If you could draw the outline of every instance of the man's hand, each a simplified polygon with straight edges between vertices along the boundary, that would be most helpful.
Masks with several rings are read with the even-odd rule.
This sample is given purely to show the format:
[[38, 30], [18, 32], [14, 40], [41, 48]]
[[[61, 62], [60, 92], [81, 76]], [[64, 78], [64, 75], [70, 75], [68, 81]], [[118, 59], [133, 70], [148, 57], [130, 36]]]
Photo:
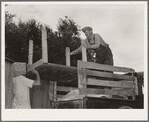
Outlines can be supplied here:
[[77, 54], [81, 52], [81, 45], [80, 47], [70, 53], [70, 56], [73, 55]]
[[87, 48], [88, 48], [88, 45], [84, 42], [86, 41], [81, 40], [81, 46]]
[[38, 71], [37, 71], [33, 69], [33, 70], [30, 71], [35, 74], [36, 74], [36, 79], [34, 83], [32, 84], [35, 85], [40, 85], [41, 84], [40, 81], [40, 77]]
[[81, 46], [87, 48], [89, 47], [86, 45], [87, 44], [82, 43]]

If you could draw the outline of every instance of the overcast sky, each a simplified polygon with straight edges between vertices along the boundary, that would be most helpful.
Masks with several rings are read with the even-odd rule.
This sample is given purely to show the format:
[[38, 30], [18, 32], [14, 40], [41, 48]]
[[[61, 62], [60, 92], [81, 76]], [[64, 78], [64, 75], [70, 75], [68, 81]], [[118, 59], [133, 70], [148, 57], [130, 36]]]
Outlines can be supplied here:
[[[49, 25], [53, 30], [53, 31], [57, 30], [58, 19], [67, 16], [74, 20], [82, 29], [85, 26], [91, 26], [93, 29], [94, 33], [99, 33], [104, 40], [109, 44], [112, 50], [114, 58], [114, 66], [129, 67], [133, 68], [137, 71], [143, 71], [144, 69], [144, 39], [145, 41], [144, 34], [144, 20], [145, 22], [144, 15], [144, 5], [142, 4], [136, 4], [136, 2], [129, 3], [125, 4], [115, 4], [113, 1], [112, 3], [108, 2], [108, 3], [98, 2], [86, 3], [82, 2], [68, 3], [69, 4], [63, 2], [63, 3], [58, 2], [58, 3], [49, 2], [45, 4], [31, 4], [23, 4], [21, 1], [21, 4], [9, 4], [6, 8], [6, 9], [9, 13], [16, 14], [16, 18], [15, 21], [18, 21], [20, 18], [22, 21], [26, 21], [30, 19], [36, 19], [41, 22]], [[81, 38], [85, 38], [84, 34], [82, 32], [81, 34]]]

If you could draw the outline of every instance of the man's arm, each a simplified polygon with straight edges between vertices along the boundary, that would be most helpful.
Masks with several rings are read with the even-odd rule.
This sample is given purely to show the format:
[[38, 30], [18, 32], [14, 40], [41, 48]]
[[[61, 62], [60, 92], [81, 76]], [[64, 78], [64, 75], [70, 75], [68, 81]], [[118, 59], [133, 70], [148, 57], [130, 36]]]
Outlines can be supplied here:
[[70, 53], [70, 55], [74, 55], [82, 52], [82, 47], [83, 47], [87, 48], [88, 46], [87, 42], [85, 41], [87, 40], [83, 40], [82, 38], [80, 47]]
[[97, 33], [95, 36], [95, 44], [91, 45], [88, 45], [87, 48], [94, 49], [98, 48], [99, 47], [101, 43], [101, 39], [99, 35]]
[[36, 79], [33, 83], [33, 85], [41, 85], [40, 81], [40, 77], [38, 71], [34, 70], [32, 70], [32, 74], [33, 72], [36, 76]]
[[70, 53], [70, 55], [74, 55], [80, 53], [81, 51], [81, 45], [80, 47]]

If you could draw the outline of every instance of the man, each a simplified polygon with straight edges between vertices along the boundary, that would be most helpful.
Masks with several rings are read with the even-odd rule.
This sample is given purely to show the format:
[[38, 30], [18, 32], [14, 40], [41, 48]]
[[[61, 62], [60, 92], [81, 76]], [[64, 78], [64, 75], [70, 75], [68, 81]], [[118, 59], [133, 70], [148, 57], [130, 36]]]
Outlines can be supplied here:
[[30, 103], [30, 99], [29, 88], [31, 88], [33, 84], [34, 85], [40, 85], [40, 77], [38, 71], [34, 70], [32, 70], [32, 73], [36, 75], [36, 80], [32, 80], [28, 78], [27, 79], [24, 75], [16, 74], [15, 75], [13, 79], [13, 84], [14, 88], [13, 86], [14, 98], [12, 104], [12, 108], [15, 109], [31, 109]]
[[90, 53], [94, 53], [93, 52], [96, 54], [95, 61], [97, 63], [109, 65], [113, 65], [113, 57], [111, 49], [110, 50], [109, 46], [102, 38], [99, 34], [93, 34], [93, 31], [91, 27], [84, 27], [82, 30], [86, 36], [87, 37], [84, 41], [82, 45], [77, 49], [71, 52], [70, 55], [74, 55], [80, 52], [81, 52], [81, 46], [85, 47], [90, 50]]

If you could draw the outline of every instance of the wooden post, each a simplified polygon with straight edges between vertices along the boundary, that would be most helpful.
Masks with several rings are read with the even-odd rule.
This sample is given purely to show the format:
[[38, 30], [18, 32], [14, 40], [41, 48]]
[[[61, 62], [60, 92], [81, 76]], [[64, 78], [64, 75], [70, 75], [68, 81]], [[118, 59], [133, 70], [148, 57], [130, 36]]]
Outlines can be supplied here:
[[29, 40], [29, 49], [28, 60], [28, 64], [33, 64], [33, 40]]
[[57, 99], [57, 82], [55, 81], [50, 81], [49, 86], [49, 98], [52, 104], [52, 108], [55, 108], [55, 103]]
[[[83, 61], [87, 61], [87, 57], [86, 48], [82, 46], [82, 59]], [[81, 45], [83, 43], [82, 39], [81, 41]]]
[[54, 91], [54, 101], [58, 100], [57, 99], [57, 81], [53, 81]]
[[70, 66], [70, 48], [68, 47], [66, 47], [65, 56], [66, 54], [66, 65], [69, 66]]
[[78, 62], [78, 86], [79, 90], [79, 95], [83, 95], [82, 94], [80, 91], [82, 88], [87, 88], [86, 81], [87, 83], [86, 73], [86, 69], [85, 68], [81, 68], [83, 67], [81, 66], [79, 60]]
[[83, 103], [82, 108], [85, 109], [87, 108], [87, 98], [85, 97], [82, 99]]
[[50, 81], [49, 84], [49, 98], [52, 102], [54, 99], [54, 97], [53, 94], [54, 96], [53, 92], [54, 84], [53, 86], [53, 81]]
[[44, 62], [48, 62], [48, 58], [47, 45], [47, 29], [46, 31], [45, 26], [43, 26], [42, 31], [42, 59]]
[[134, 85], [134, 97], [133, 95], [132, 99], [135, 100], [137, 95], [138, 95], [138, 85], [137, 78], [135, 76]]
[[54, 85], [53, 81], [50, 81], [49, 84], [49, 99], [51, 103], [51, 107], [54, 108]]

